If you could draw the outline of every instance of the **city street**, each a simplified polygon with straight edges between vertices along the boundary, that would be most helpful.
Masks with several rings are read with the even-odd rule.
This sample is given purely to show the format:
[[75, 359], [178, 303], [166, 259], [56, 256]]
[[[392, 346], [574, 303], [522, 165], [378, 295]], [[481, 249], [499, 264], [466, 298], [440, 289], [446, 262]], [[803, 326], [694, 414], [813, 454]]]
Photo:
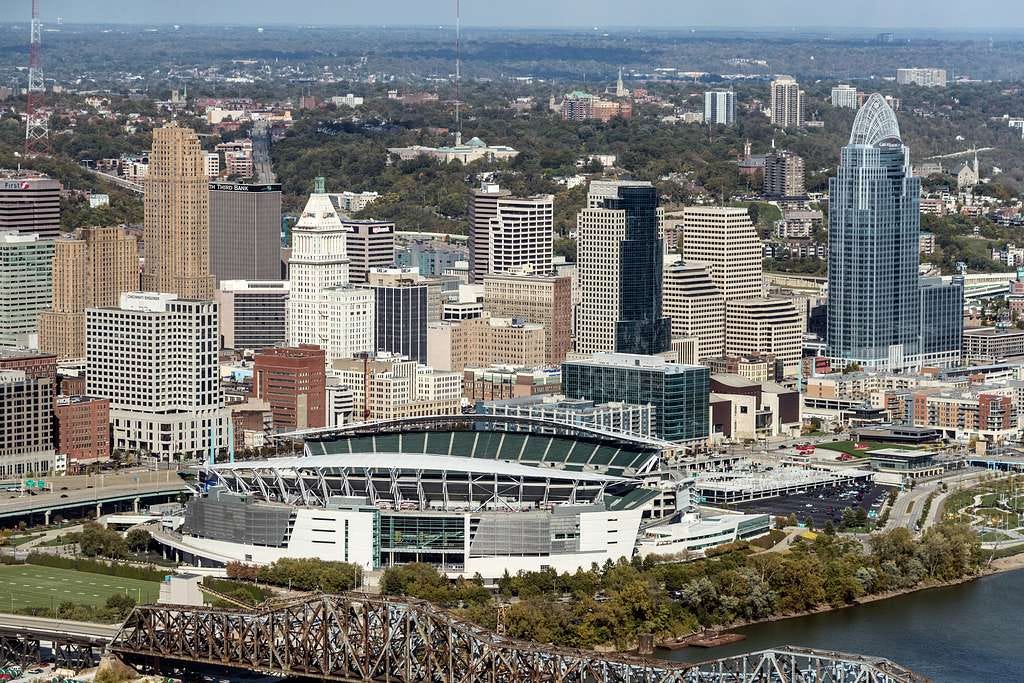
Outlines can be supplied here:
[[256, 180], [259, 184], [267, 184], [276, 182], [276, 176], [273, 174], [269, 149], [270, 139], [270, 128], [268, 122], [264, 120], [258, 120], [253, 125], [252, 133], [253, 147], [253, 168]]
[[[932, 526], [939, 521], [943, 504], [948, 495], [958, 488], [969, 487], [991, 472], [987, 470], [973, 470], [959, 474], [943, 477], [939, 480], [919, 484], [912, 489], [899, 494], [891, 512], [885, 530], [904, 527], [915, 531], [929, 496], [936, 493], [922, 529]], [[943, 481], [950, 490], [946, 493], [939, 493]]]

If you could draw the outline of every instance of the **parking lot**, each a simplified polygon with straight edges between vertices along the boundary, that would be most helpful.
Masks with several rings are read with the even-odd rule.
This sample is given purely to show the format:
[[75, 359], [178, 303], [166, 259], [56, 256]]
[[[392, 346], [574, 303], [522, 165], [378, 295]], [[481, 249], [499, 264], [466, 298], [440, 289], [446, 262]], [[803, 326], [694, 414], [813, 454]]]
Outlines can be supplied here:
[[734, 506], [738, 510], [749, 513], [765, 513], [784, 517], [795, 514], [801, 523], [809, 517], [813, 520], [814, 527], [820, 530], [830, 519], [837, 528], [844, 509], [862, 507], [871, 515], [873, 509], [876, 515], [891, 489], [880, 485], [868, 484], [816, 489], [803, 494], [749, 502]]

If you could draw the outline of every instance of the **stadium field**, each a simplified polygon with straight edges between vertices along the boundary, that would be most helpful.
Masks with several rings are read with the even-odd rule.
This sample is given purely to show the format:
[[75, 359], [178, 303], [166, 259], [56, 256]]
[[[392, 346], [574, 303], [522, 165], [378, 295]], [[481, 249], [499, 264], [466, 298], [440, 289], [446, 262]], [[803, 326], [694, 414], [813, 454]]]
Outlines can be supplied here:
[[102, 606], [110, 595], [126, 593], [140, 603], [151, 603], [157, 601], [160, 584], [156, 582], [117, 577], [100, 574], [33, 565], [0, 565], [0, 612], [9, 612], [20, 607], [48, 607], [65, 602]]

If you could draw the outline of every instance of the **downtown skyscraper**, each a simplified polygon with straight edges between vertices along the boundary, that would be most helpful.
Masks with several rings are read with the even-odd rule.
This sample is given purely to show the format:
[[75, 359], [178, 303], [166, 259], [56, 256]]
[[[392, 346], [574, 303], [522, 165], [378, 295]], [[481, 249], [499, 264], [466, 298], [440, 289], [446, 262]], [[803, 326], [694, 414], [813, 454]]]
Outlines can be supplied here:
[[209, 300], [213, 298], [214, 284], [210, 266], [209, 192], [203, 151], [195, 132], [173, 122], [154, 130], [144, 205], [145, 264], [142, 284], [145, 291], [171, 293], [188, 300]]
[[577, 331], [577, 351], [583, 353], [613, 352], [639, 354], [657, 354], [668, 350], [671, 345], [671, 321], [662, 313], [662, 285], [663, 243], [659, 236], [660, 213], [657, 191], [648, 181], [593, 181], [590, 186], [587, 206], [578, 213], [580, 304]]
[[289, 264], [290, 292], [287, 307], [287, 338], [289, 346], [317, 345], [326, 351], [328, 359], [350, 358], [357, 354], [373, 350], [375, 301], [372, 290], [350, 286], [347, 250], [347, 231], [325, 187], [324, 177], [317, 177], [313, 190], [292, 233], [292, 248]]
[[[837, 175], [830, 180], [828, 288], [828, 355], [837, 369], [856, 364], [867, 370], [896, 372], [916, 370], [925, 362], [953, 363], [959, 357], [956, 349], [926, 348], [922, 341], [924, 319], [929, 325], [929, 336], [935, 337], [935, 316], [929, 311], [922, 312], [922, 306], [936, 305], [949, 312], [937, 323], [953, 332], [962, 326], [962, 309], [950, 304], [955, 299], [962, 301], [962, 288], [955, 284], [944, 286], [944, 292], [922, 296], [919, 274], [920, 179], [911, 175], [909, 149], [902, 141], [896, 115], [880, 94], [873, 94], [857, 113], [848, 145], [843, 148]], [[957, 339], [957, 334], [940, 335], [944, 338]]]

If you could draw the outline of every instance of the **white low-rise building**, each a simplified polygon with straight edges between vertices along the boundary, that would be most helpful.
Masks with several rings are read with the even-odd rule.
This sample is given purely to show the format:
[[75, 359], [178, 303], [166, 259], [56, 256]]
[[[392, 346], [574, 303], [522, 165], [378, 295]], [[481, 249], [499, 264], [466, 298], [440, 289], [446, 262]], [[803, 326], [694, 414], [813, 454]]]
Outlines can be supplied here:
[[763, 535], [771, 530], [771, 516], [766, 514], [717, 514], [703, 515], [696, 511], [681, 513], [673, 522], [647, 528], [641, 535], [637, 544], [637, 552], [642, 557], [653, 555], [676, 555], [694, 553], [703, 555], [706, 550], [718, 546]]

